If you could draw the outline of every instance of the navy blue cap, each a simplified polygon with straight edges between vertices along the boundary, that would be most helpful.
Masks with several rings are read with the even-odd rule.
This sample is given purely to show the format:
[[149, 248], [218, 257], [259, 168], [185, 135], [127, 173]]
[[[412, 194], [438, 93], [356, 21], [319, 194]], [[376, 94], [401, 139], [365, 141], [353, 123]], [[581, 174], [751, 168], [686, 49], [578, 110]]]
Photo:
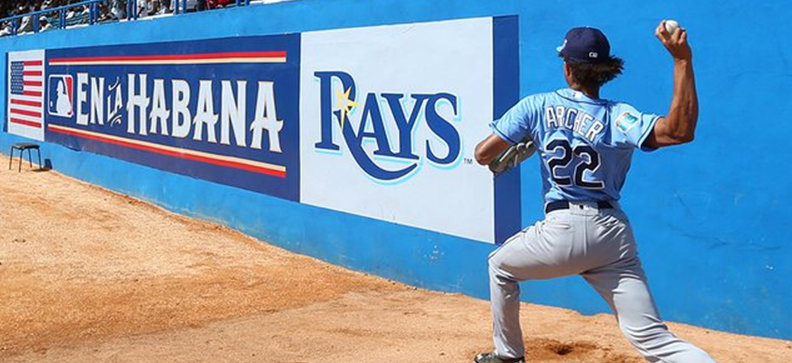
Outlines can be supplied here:
[[584, 63], [596, 63], [603, 62], [609, 59], [610, 55], [610, 45], [605, 35], [599, 29], [588, 27], [577, 27], [570, 30], [566, 35], [562, 46], [558, 47], [557, 51], [568, 61]]

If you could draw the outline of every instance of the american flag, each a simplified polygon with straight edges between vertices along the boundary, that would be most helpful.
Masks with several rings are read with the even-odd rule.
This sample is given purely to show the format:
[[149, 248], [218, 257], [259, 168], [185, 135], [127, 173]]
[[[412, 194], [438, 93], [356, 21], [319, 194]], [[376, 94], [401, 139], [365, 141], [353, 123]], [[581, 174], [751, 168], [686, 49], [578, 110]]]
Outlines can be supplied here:
[[38, 129], [42, 127], [43, 119], [44, 67], [42, 58], [32, 60], [16, 60], [10, 62], [8, 120], [10, 124], [23, 125]]

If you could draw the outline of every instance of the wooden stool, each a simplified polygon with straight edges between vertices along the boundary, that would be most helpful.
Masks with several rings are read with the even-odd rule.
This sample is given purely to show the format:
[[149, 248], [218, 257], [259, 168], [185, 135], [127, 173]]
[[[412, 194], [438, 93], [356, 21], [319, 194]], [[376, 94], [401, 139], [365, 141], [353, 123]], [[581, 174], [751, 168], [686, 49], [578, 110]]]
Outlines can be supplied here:
[[9, 170], [11, 169], [12, 165], [14, 150], [19, 150], [19, 166], [18, 171], [21, 172], [21, 165], [23, 161], [23, 152], [28, 149], [30, 167], [32, 168], [32, 150], [37, 150], [39, 169], [41, 166], [41, 159], [39, 145], [32, 143], [16, 143], [11, 146], [9, 161]]

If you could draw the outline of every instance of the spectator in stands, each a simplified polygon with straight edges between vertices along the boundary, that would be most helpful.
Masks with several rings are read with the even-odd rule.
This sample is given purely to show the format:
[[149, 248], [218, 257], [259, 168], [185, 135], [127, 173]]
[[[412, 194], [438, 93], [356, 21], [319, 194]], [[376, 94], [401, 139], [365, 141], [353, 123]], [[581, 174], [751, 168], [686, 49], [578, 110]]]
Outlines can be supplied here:
[[[186, 7], [187, 11], [206, 10], [206, 0], [187, 0]], [[183, 0], [170, 0], [170, 9], [172, 12], [177, 2], [180, 8], [183, 12], [182, 6], [183, 8]]]
[[111, 15], [110, 7], [111, 3], [110, 5], [108, 2], [101, 2], [97, 4], [98, 18], [97, 22], [102, 22], [114, 20], [112, 13]]
[[[21, 33], [32, 32], [33, 28], [33, 24], [32, 20], [30, 16], [26, 16], [28, 17], [23, 17], [20, 22], [19, 28], [17, 30], [18, 33]], [[28, 8], [21, 6], [18, 11], [18, 14], [23, 14], [29, 12], [34, 10], [28, 10]]]
[[[171, 12], [171, 0], [138, 0], [138, 17], [143, 17], [147, 16], [163, 14]], [[189, 9], [189, 3], [188, 6]]]
[[232, 0], [206, 0], [207, 2], [207, 6], [210, 10], [211, 9], [222, 7], [225, 7], [231, 3], [232, 3]]
[[43, 15], [41, 15], [39, 19], [39, 31], [43, 32], [54, 28], [47, 17]]
[[3, 26], [2, 30], [0, 30], [0, 37], [1, 37], [13, 34], [12, 33], [12, 25], [9, 23], [8, 23]]
[[159, 14], [171, 13], [171, 1], [173, 0], [161, 0], [161, 4], [158, 13]]
[[126, 3], [121, 0], [111, 0], [110, 8], [109, 13], [109, 19], [114, 20], [120, 20], [126, 18], [126, 10], [127, 8]]
[[137, 10], [137, 15], [139, 18], [143, 18], [149, 15], [151, 15], [153, 8], [153, 4], [152, 0], [136, 0]]

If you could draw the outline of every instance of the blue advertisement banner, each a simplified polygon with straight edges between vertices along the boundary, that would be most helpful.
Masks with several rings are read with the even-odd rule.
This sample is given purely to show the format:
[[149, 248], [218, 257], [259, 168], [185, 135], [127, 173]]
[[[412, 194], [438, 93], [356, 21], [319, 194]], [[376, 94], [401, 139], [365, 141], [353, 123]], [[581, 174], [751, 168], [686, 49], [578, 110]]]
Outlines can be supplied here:
[[292, 200], [299, 201], [299, 92], [300, 34], [244, 37], [175, 42], [47, 50], [45, 58], [46, 70], [46, 89], [44, 111], [46, 119], [45, 140], [81, 150], [97, 153], [156, 168]]

